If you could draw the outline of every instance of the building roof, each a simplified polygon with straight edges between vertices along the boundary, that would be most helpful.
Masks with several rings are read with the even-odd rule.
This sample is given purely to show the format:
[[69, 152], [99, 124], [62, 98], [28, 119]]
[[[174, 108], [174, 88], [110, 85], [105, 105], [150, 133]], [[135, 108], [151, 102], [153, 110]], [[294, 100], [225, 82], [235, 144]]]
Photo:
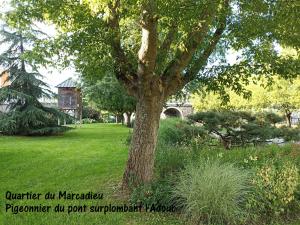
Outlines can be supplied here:
[[73, 88], [77, 87], [77, 85], [75, 81], [70, 77], [71, 78], [69, 78], [56, 86], [56, 88]]

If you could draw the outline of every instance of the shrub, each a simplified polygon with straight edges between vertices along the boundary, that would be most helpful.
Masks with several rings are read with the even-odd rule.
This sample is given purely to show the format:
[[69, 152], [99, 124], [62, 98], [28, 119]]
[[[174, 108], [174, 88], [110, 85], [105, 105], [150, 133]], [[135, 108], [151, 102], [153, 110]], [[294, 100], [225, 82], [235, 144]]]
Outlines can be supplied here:
[[284, 126], [277, 129], [277, 135], [278, 137], [282, 137], [285, 141], [291, 141], [295, 140], [296, 141], [300, 140], [300, 132], [299, 128], [292, 128]]
[[160, 144], [157, 149], [156, 151], [155, 164], [155, 172], [158, 177], [162, 178], [166, 176], [170, 176], [184, 168], [189, 158], [189, 149], [183, 147], [175, 146], [171, 146], [163, 144]]
[[277, 128], [275, 125], [281, 119], [276, 114], [268, 113], [258, 114], [254, 115], [250, 113], [246, 112], [226, 111], [218, 112], [211, 111], [207, 112], [199, 112], [193, 115], [189, 116], [190, 120], [194, 122], [201, 123], [206, 132], [219, 138], [225, 148], [228, 149], [232, 146], [244, 146], [251, 143], [255, 145], [262, 143], [266, 143], [268, 139], [277, 138], [283, 138], [287, 141], [292, 140], [299, 140], [300, 138], [298, 129]]
[[181, 147], [177, 146], [172, 146], [160, 143], [156, 151], [155, 164], [155, 179], [149, 184], [142, 185], [134, 189], [131, 194], [130, 198], [130, 202], [136, 204], [140, 204], [144, 206], [153, 204], [157, 206], [160, 205], [167, 207], [172, 206], [176, 206], [173, 197], [172, 192], [176, 183], [178, 179], [178, 174], [185, 166], [190, 157], [190, 153], [188, 148]]
[[100, 121], [101, 115], [101, 114], [98, 110], [94, 109], [93, 108], [88, 106], [84, 106], [82, 112], [82, 118], [85, 119], [92, 119], [96, 121]]
[[275, 215], [279, 215], [285, 213], [291, 204], [295, 199], [297, 188], [299, 184], [299, 172], [296, 166], [290, 162], [286, 162], [281, 164], [274, 164], [269, 162], [264, 165], [258, 169], [252, 181], [256, 191], [254, 198], [250, 199], [249, 204], [250, 209], [255, 211], [263, 215], [261, 216], [267, 215], [271, 216]]
[[172, 197], [173, 184], [172, 183], [169, 179], [165, 179], [161, 180], [156, 180], [154, 181], [150, 184], [145, 184], [138, 187], [133, 190], [130, 197], [130, 203], [144, 206], [148, 205], [148, 206], [153, 204], [157, 206], [161, 205], [166, 207], [173, 206], [174, 204]]
[[235, 223], [243, 216], [245, 212], [242, 206], [247, 192], [247, 184], [249, 180], [249, 174], [245, 171], [239, 169], [230, 164], [222, 164], [217, 161], [208, 161], [195, 166], [191, 164], [183, 171], [175, 188], [174, 195], [180, 199], [179, 204], [183, 206], [184, 212], [187, 218], [189, 218], [191, 223], [198, 224], [201, 222], [211, 224], [216, 224]]
[[84, 120], [83, 118], [81, 122], [84, 124], [90, 124], [98, 122], [97, 121], [93, 119], [88, 118], [84, 118]]
[[169, 145], [186, 145], [190, 143], [193, 138], [200, 137], [204, 137], [205, 133], [203, 129], [199, 127], [192, 125], [188, 124], [188, 122], [184, 120], [173, 118], [167, 118], [169, 119], [162, 120], [160, 123], [158, 138], [159, 143], [161, 143]]
[[284, 121], [285, 119], [284, 117], [272, 112], [261, 112], [256, 114], [257, 121], [262, 124], [272, 124], [274, 126], [278, 123], [280, 123]]

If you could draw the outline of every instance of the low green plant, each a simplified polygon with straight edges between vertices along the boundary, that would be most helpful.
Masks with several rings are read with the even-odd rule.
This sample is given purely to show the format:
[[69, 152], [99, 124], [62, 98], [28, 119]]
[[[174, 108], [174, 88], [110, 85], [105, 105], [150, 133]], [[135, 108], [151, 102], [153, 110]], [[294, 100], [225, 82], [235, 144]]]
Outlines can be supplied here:
[[205, 224], [232, 224], [241, 220], [245, 214], [245, 210], [243, 207], [248, 190], [249, 175], [248, 172], [233, 166], [233, 164], [223, 164], [218, 161], [207, 161], [196, 165], [191, 164], [187, 166], [180, 176], [178, 184], [175, 187], [174, 195], [179, 199], [178, 204], [182, 206], [185, 215], [192, 224], [198, 224], [201, 222]]
[[163, 179], [159, 180], [154, 180], [152, 183], [148, 184], [141, 185], [133, 190], [130, 197], [130, 202], [133, 204], [141, 205], [145, 207], [148, 205], [148, 206], [153, 205], [158, 206], [160, 205], [165, 207], [169, 207], [175, 204], [172, 196], [172, 192], [174, 184], [172, 184], [171, 179]]
[[83, 118], [81, 122], [84, 124], [90, 124], [98, 122], [94, 119], [86, 118], [84, 118], [84, 120]]
[[299, 128], [292, 128], [284, 126], [282, 127], [281, 127], [277, 129], [277, 133], [276, 136], [281, 137], [286, 141], [300, 140], [300, 135]]
[[189, 159], [190, 153], [190, 149], [185, 147], [173, 146], [171, 146], [163, 144], [159, 144], [159, 145], [156, 151], [155, 164], [155, 172], [158, 177], [163, 178], [163, 177], [170, 176], [184, 168], [186, 164]]
[[195, 126], [190, 124], [185, 120], [174, 118], [166, 118], [168, 119], [161, 120], [160, 125], [159, 131], [158, 138], [159, 143], [175, 146], [176, 145], [181, 146], [190, 144], [193, 139], [196, 138], [204, 138], [206, 135], [205, 131], [200, 127]]
[[299, 184], [299, 171], [295, 164], [289, 162], [281, 163], [277, 163], [269, 162], [257, 169], [255, 176], [253, 178], [252, 183], [255, 189], [255, 197], [249, 199], [248, 206], [250, 209], [255, 211], [262, 216], [271, 216], [283, 214], [287, 212], [292, 203], [296, 200], [296, 196], [297, 188]]
[[261, 112], [256, 114], [256, 119], [259, 123], [264, 124], [272, 124], [273, 126], [277, 126], [275, 125], [282, 122], [286, 119], [284, 117], [272, 112]]

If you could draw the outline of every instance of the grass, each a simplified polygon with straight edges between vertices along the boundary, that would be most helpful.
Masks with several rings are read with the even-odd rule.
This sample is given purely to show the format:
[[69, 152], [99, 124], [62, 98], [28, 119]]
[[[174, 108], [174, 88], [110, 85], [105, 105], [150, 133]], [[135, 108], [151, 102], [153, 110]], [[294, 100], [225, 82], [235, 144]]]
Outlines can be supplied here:
[[231, 164], [226, 164], [215, 161], [203, 161], [199, 164], [189, 164], [181, 174], [178, 184], [176, 186], [175, 192], [178, 197], [180, 203], [184, 206], [186, 217], [194, 224], [200, 224], [201, 221], [205, 224], [234, 224], [235, 221], [242, 221], [242, 216], [248, 212], [242, 208], [242, 203], [246, 198], [249, 190], [248, 183], [250, 179], [250, 175], [244, 170], [235, 167]]
[[[43, 137], [12, 137], [0, 136], [0, 191], [1, 195], [0, 202], [1, 206], [0, 219], [0, 224], [11, 225], [18, 224], [27, 225], [69, 224], [67, 225], [92, 224], [112, 225], [125, 224], [151, 224], [170, 225], [181, 224], [175, 214], [145, 213], [108, 213], [105, 215], [102, 213], [56, 213], [52, 212], [48, 213], [22, 213], [14, 214], [10, 212], [5, 212], [5, 204], [8, 203], [16, 205], [39, 205], [39, 204], [55, 206], [58, 204], [65, 205], [93, 205], [120, 204], [125, 201], [121, 199], [118, 187], [122, 177], [127, 157], [127, 149], [125, 145], [125, 140], [128, 134], [128, 129], [120, 125], [108, 124], [94, 124], [90, 125], [83, 125], [82, 127], [72, 130], [61, 136]], [[70, 191], [78, 193], [84, 193], [89, 191], [96, 192], [100, 192], [104, 194], [104, 200], [91, 200], [87, 201], [79, 200], [14, 200], [10, 201], [5, 199], [5, 195], [6, 191], [21, 193], [28, 192], [46, 193], [47, 192]]]

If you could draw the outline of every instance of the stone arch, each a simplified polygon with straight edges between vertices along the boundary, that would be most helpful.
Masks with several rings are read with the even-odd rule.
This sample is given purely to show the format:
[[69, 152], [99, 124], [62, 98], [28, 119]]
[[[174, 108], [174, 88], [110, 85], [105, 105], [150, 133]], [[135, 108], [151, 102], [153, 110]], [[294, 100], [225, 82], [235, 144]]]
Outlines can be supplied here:
[[174, 117], [183, 118], [183, 114], [181, 110], [179, 108], [175, 107], [169, 107], [163, 111], [163, 115], [165, 118], [170, 117]]

